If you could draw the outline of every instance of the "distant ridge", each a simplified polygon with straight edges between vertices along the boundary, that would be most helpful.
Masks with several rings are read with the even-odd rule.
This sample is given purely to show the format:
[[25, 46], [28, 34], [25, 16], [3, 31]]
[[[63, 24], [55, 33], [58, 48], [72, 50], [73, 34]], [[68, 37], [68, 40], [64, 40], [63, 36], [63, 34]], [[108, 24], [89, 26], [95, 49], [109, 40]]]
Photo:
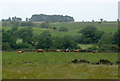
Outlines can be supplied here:
[[58, 22], [74, 22], [74, 18], [70, 16], [64, 15], [66, 16], [60, 15], [53, 15], [39, 14], [36, 14], [32, 15], [32, 17], [28, 20], [31, 21], [41, 22], [45, 21]]

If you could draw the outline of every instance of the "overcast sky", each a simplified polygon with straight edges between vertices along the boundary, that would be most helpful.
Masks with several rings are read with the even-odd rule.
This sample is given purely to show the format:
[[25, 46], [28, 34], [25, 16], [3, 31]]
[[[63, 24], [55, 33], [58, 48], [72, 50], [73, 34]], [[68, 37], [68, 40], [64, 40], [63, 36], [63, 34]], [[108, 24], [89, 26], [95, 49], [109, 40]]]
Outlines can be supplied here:
[[6, 18], [15, 16], [20, 17], [24, 20], [28, 17], [29, 18], [34, 14], [47, 14], [54, 15], [52, 14], [61, 15], [68, 15], [74, 17], [75, 21], [79, 21], [86, 20], [84, 21], [99, 20], [101, 18], [103, 18], [105, 20], [114, 20], [118, 19], [118, 1], [120, 0], [0, 0], [0, 21], [3, 18], [7, 19]]

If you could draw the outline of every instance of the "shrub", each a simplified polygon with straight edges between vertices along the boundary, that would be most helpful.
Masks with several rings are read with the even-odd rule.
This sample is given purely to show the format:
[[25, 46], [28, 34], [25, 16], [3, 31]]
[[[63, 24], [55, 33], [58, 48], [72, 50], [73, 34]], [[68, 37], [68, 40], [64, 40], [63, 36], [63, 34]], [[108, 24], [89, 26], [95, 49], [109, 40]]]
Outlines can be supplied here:
[[2, 42], [2, 50], [8, 51], [9, 49], [10, 51], [10, 44], [8, 42], [4, 42], [3, 44]]

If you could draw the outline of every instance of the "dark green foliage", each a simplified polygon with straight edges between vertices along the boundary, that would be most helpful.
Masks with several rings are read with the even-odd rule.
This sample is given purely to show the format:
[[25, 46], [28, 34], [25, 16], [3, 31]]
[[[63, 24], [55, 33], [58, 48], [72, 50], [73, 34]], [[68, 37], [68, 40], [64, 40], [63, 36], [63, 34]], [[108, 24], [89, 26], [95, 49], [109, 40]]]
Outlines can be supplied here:
[[12, 21], [17, 21], [18, 22], [22, 21], [22, 19], [18, 17], [14, 16], [16, 17], [12, 17]]
[[112, 38], [113, 38], [112, 34], [108, 33], [106, 34], [104, 34], [101, 38], [98, 43], [98, 46], [101, 47], [104, 45], [112, 45]]
[[44, 31], [46, 32], [41, 33], [38, 39], [38, 41], [37, 48], [40, 49], [47, 49], [51, 47], [52, 46], [52, 42], [51, 35], [49, 31]]
[[75, 42], [80, 43], [81, 43], [81, 39], [82, 41], [81, 36], [82, 35], [75, 35], [70, 38], [73, 39]]
[[115, 32], [113, 36], [113, 44], [118, 44], [119, 42], [118, 37], [119, 39], [118, 32]]
[[81, 33], [87, 37], [91, 37], [95, 35], [95, 32], [98, 30], [93, 26], [88, 26], [84, 28], [78, 33]]
[[2, 50], [10, 50], [11, 48], [10, 49], [10, 44], [7, 42], [3, 42], [2, 45]]
[[10, 17], [7, 19], [3, 19], [0, 21], [13, 21], [18, 22], [22, 21], [22, 18], [16, 17], [17, 16], [10, 18]]
[[45, 31], [41, 33], [40, 36], [43, 37], [51, 37], [51, 33], [49, 31]]
[[67, 35], [68, 36], [60, 37], [62, 38], [59, 37], [54, 40], [53, 44], [53, 48], [62, 49], [68, 49], [66, 48], [71, 49], [75, 49], [79, 48], [77, 45], [77, 43], [71, 39], [71, 37]]
[[52, 28], [55, 30], [58, 28], [54, 27]]
[[104, 32], [99, 31], [93, 26], [88, 26], [84, 28], [80, 31], [78, 32], [82, 34], [80, 42], [81, 43], [87, 44], [92, 43], [97, 43], [101, 37], [104, 33]]
[[20, 38], [31, 37], [33, 36], [33, 32], [31, 27], [25, 27], [27, 28], [23, 28], [18, 31], [18, 33]]
[[18, 31], [19, 37], [23, 39], [23, 42], [27, 43], [32, 44], [33, 38], [32, 39], [33, 35], [33, 32], [31, 27], [26, 27], [28, 28], [23, 28]]
[[37, 15], [36, 13], [35, 15], [32, 15], [31, 19], [30, 17], [30, 21], [38, 21], [42, 22], [48, 20], [46, 21], [57, 22], [73, 22], [74, 20], [74, 18], [69, 16], [57, 15], [51, 15], [39, 14]]
[[101, 31], [97, 31], [95, 34], [95, 36], [93, 38], [93, 43], [98, 43], [98, 42], [100, 39], [104, 34], [105, 33]]
[[103, 20], [101, 17], [100, 21], [102, 22]]
[[3, 38], [2, 36], [2, 43], [6, 42], [9, 43], [10, 47], [14, 49], [16, 49], [16, 37], [15, 37], [4, 31], [2, 34]]
[[64, 27], [62, 27], [58, 30], [61, 31], [65, 32], [69, 30], [68, 29]]
[[53, 41], [53, 43], [52, 48], [61, 49], [62, 48], [63, 42], [62, 37], [56, 37]]
[[100, 50], [105, 51], [112, 51], [112, 44], [113, 40], [111, 39], [113, 39], [113, 35], [109, 33], [105, 34], [101, 37], [101, 38], [98, 43], [98, 45], [100, 49]]
[[18, 27], [20, 24], [21, 23], [14, 21], [9, 22], [12, 24], [12, 30], [11, 28], [10, 33], [12, 35], [17, 33], [15, 33], [18, 29]]
[[17, 49], [33, 49], [33, 46], [29, 44], [24, 43], [20, 43], [18, 44], [17, 45]]

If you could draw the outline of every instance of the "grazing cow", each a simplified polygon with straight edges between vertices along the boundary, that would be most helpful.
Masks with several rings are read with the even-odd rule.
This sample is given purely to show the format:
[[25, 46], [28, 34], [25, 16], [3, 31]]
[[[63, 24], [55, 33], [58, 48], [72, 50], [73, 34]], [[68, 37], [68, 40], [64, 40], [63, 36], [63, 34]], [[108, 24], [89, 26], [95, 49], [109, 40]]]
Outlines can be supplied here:
[[25, 50], [22, 50], [22, 54], [24, 51]]
[[56, 52], [61, 52], [61, 50], [56, 50]]
[[80, 52], [80, 50], [76, 50], [73, 52]]
[[37, 49], [37, 53], [38, 52], [44, 53], [44, 50], [42, 49]]
[[17, 53], [24, 53], [22, 51], [18, 51]]
[[91, 53], [97, 53], [99, 51], [96, 50]]
[[71, 50], [67, 49], [66, 48], [66, 52], [69, 52]]
[[67, 49], [65, 50], [63, 51], [65, 52], [69, 52], [71, 50]]

